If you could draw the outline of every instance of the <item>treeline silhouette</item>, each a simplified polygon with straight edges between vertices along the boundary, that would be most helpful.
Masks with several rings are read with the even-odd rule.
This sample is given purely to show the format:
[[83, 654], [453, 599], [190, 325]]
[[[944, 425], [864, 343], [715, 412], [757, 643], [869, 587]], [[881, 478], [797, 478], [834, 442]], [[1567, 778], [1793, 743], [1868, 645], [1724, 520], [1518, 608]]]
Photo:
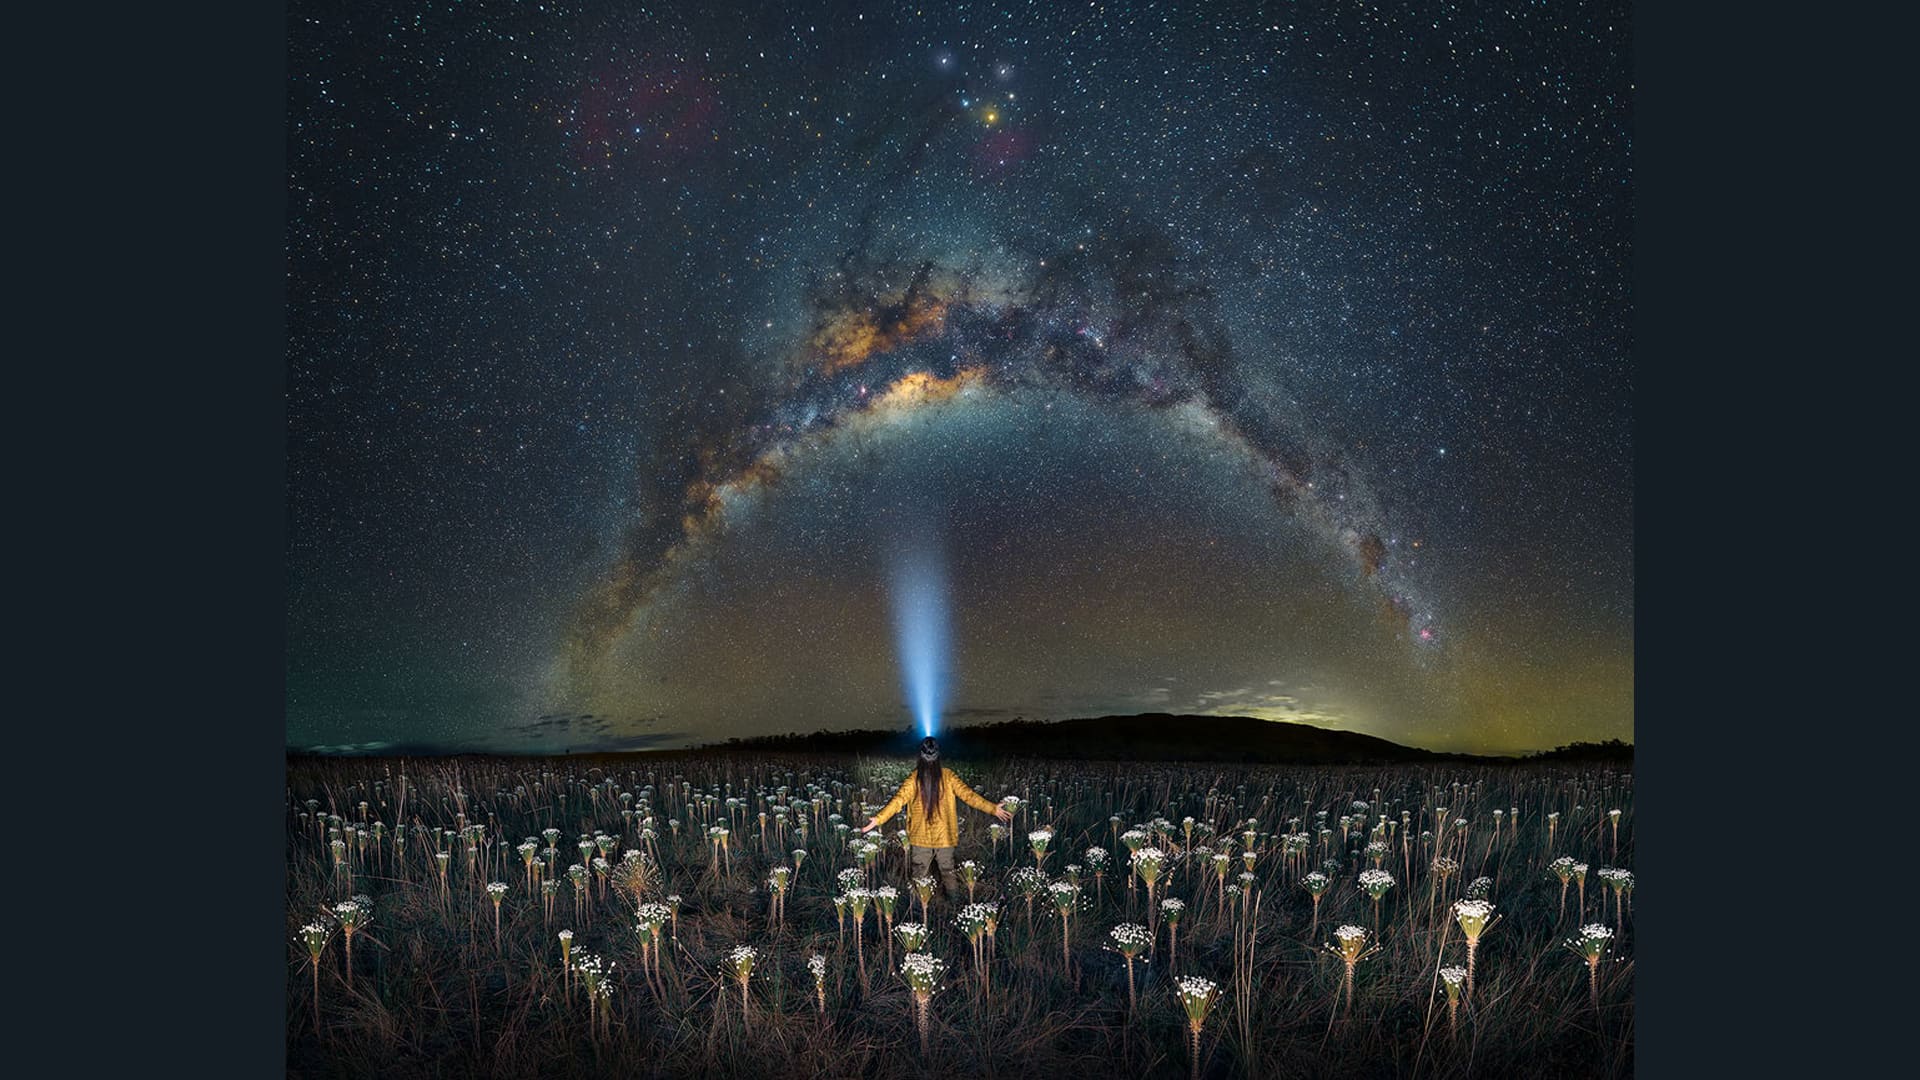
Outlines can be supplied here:
[[1527, 760], [1632, 760], [1634, 756], [1634, 745], [1617, 739], [1610, 739], [1600, 742], [1576, 741], [1550, 750], [1528, 755]]

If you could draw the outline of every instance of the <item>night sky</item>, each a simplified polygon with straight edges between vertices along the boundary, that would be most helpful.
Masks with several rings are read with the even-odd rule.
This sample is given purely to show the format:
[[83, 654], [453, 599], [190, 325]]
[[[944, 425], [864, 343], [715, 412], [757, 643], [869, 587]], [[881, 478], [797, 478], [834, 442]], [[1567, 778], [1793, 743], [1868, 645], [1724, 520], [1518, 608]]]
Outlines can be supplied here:
[[1165, 710], [1297, 719], [1433, 748], [1504, 752], [1633, 735], [1632, 33], [1625, 5], [1554, 2], [1504, 5], [1033, 3], [882, 5], [293, 4], [288, 15], [287, 746], [556, 750], [679, 745], [746, 734], [911, 724], [896, 656], [891, 599], [909, 552], [944, 566], [952, 601], [946, 724]]

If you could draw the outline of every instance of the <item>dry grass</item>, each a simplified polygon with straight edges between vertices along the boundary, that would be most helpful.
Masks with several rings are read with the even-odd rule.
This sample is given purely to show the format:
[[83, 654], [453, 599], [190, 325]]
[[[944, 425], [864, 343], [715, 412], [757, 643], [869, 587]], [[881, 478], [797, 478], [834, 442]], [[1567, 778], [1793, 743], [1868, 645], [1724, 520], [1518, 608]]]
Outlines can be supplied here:
[[[1188, 1025], [1165, 964], [1165, 933], [1135, 970], [1140, 1005], [1129, 1019], [1124, 961], [1106, 946], [1113, 925], [1154, 916], [1114, 878], [1128, 872], [1116, 833], [1143, 827], [1169, 856], [1154, 896], [1184, 899], [1178, 974], [1207, 976], [1223, 988], [1200, 1041], [1199, 1076], [1630, 1076], [1633, 1070], [1633, 908], [1606, 910], [1596, 875], [1601, 866], [1631, 867], [1634, 826], [1631, 773], [1569, 766], [1326, 768], [1153, 766], [1017, 761], [965, 772], [982, 794], [1023, 799], [1009, 835], [1053, 829], [1047, 865], [1057, 875], [1095, 844], [1114, 853], [1101, 891], [1084, 868], [1063, 961], [1061, 915], [1048, 899], [1032, 908], [1005, 889], [1009, 870], [1035, 863], [1027, 844], [990, 845], [984, 819], [966, 823], [955, 859], [979, 862], [978, 899], [1002, 902], [987, 999], [954, 916], [965, 899], [934, 896], [925, 946], [948, 966], [928, 1018], [929, 1059], [944, 1073], [1183, 1076], [1193, 1067]], [[897, 763], [809, 757], [754, 761], [721, 754], [599, 763], [570, 760], [298, 760], [288, 766], [288, 1075], [297, 1077], [608, 1076], [926, 1076], [912, 998], [871, 908], [863, 938], [870, 988], [862, 992], [851, 933], [836, 932], [836, 874], [857, 863], [828, 814], [855, 825], [892, 790]], [[1373, 904], [1355, 883], [1369, 839], [1390, 844], [1383, 866], [1399, 881], [1381, 901], [1377, 951], [1355, 967], [1352, 1009], [1342, 1007], [1342, 964], [1323, 947], [1341, 922], [1374, 927]], [[590, 918], [575, 918], [567, 871], [582, 833], [618, 838], [611, 862], [637, 847], [650, 812], [658, 864], [589, 889]], [[1598, 974], [1598, 1011], [1589, 1002], [1588, 968], [1563, 942], [1577, 930], [1574, 897], [1558, 917], [1560, 883], [1547, 865], [1560, 854], [1591, 864], [1586, 916], [1619, 928]], [[1465, 943], [1450, 906], [1483, 877], [1500, 917], [1475, 952], [1475, 984], [1452, 1036], [1439, 968], [1466, 964]], [[314, 1032], [311, 976], [300, 927], [356, 892], [373, 897], [374, 916], [355, 941], [351, 988], [337, 928], [321, 960], [321, 1033]], [[614, 962], [605, 1035], [591, 1036], [584, 993], [563, 978], [556, 930], [574, 929], [573, 946]], [[555, 827], [562, 889], [549, 927], [516, 846]], [[657, 986], [644, 976], [633, 904], [681, 895], [677, 934], [663, 933]], [[808, 850], [787, 891], [784, 927], [774, 924], [768, 872]], [[887, 839], [874, 880], [911, 896], [904, 852]], [[725, 958], [739, 944], [758, 949], [745, 1010]], [[1252, 892], [1236, 900], [1244, 822], [1257, 819]], [[1316, 928], [1303, 874], [1323, 866], [1330, 875]], [[706, 829], [729, 827], [728, 866], [714, 874]], [[362, 800], [387, 833], [377, 850], [358, 841]], [[824, 1018], [805, 959], [816, 950], [828, 959]], [[334, 870], [328, 814], [338, 814], [351, 874]], [[496, 949], [487, 881], [509, 882]], [[1234, 844], [1224, 899], [1210, 857], [1223, 840]], [[451, 831], [445, 893], [435, 866], [435, 827]], [[458, 829], [478, 825], [485, 831], [471, 866]], [[1311, 833], [1305, 855], [1283, 856], [1285, 834]], [[1461, 864], [1442, 882], [1430, 870], [1439, 854]], [[1494, 835], [1493, 808], [1520, 811]], [[1608, 809], [1621, 808], [1617, 856]], [[1559, 812], [1549, 848], [1547, 813]]]

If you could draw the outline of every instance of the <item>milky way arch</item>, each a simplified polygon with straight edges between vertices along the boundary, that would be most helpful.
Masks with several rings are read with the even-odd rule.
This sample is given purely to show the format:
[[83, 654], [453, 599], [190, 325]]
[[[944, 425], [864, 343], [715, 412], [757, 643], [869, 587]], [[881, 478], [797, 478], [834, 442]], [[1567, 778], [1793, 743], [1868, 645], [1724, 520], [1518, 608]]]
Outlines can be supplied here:
[[808, 290], [806, 331], [775, 375], [687, 436], [677, 461], [654, 463], [647, 473], [653, 512], [629, 530], [618, 560], [576, 608], [567, 645], [567, 673], [576, 690], [592, 685], [613, 649], [678, 565], [724, 528], [727, 503], [753, 496], [800, 467], [810, 451], [908, 410], [967, 400], [967, 390], [1067, 392], [1090, 402], [1183, 411], [1256, 460], [1274, 502], [1344, 549], [1365, 583], [1416, 649], [1436, 648], [1435, 616], [1423, 603], [1376, 500], [1348, 462], [1250, 388], [1218, 316], [1212, 290], [1184, 268], [1170, 237], [1138, 229], [1028, 259], [1029, 270], [851, 258]]

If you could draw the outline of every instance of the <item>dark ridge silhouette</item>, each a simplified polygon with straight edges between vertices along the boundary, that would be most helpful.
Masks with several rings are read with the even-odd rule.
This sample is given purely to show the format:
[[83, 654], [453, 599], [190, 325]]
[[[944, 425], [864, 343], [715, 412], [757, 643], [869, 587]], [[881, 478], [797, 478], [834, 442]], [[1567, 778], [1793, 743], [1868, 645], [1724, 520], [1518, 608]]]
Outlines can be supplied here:
[[[1408, 747], [1372, 736], [1296, 723], [1232, 716], [1203, 716], [1150, 713], [1044, 722], [1017, 720], [950, 729], [939, 734], [944, 755], [959, 759], [1017, 756], [1102, 760], [1193, 761], [1251, 763], [1361, 764], [1477, 760], [1471, 755], [1445, 754]], [[913, 731], [849, 730], [733, 739], [706, 748], [789, 753], [909, 754], [920, 739]]]

